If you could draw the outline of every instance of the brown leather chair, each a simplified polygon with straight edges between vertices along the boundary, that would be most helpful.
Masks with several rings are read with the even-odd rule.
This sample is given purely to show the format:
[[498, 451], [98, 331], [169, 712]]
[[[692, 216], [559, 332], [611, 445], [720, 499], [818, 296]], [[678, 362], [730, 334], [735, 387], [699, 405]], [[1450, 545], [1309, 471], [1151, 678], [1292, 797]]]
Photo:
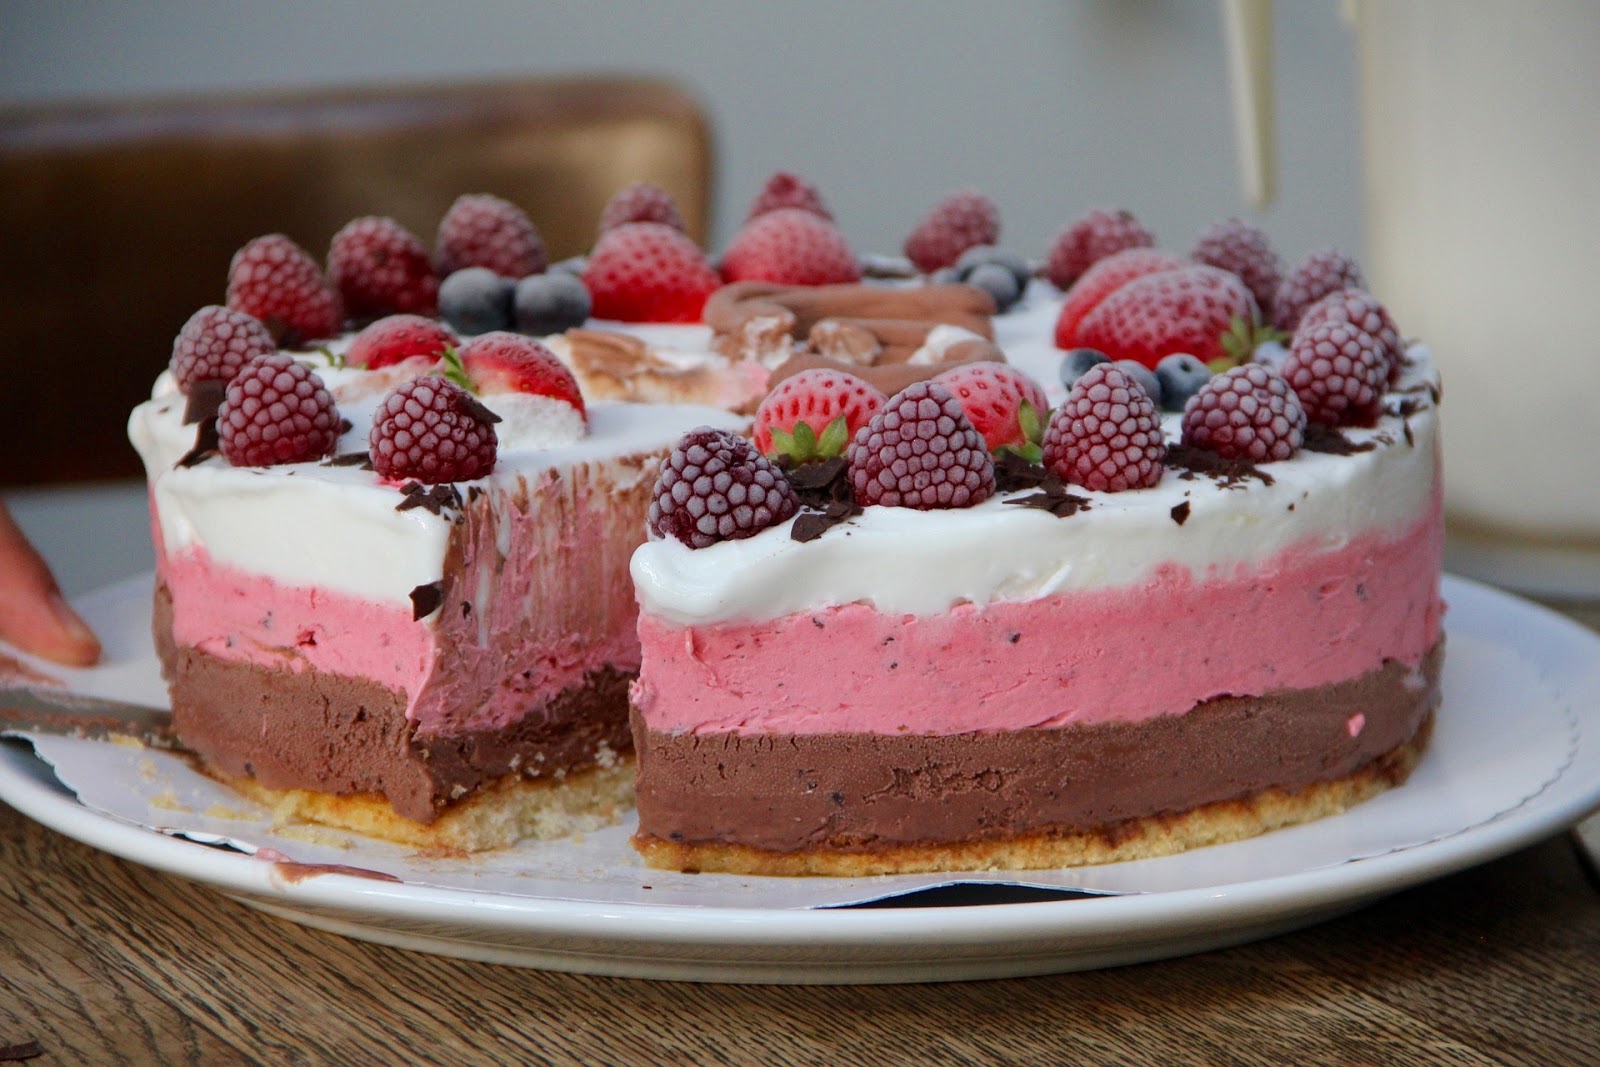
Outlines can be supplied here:
[[494, 193], [521, 206], [540, 230], [552, 260], [582, 253], [593, 243], [598, 215], [609, 195], [633, 180], [653, 180], [675, 197], [692, 237], [705, 240], [711, 194], [713, 141], [700, 104], [677, 85], [645, 78], [595, 77], [133, 102], [0, 111], [0, 330], [7, 352], [0, 436], [0, 486], [133, 476], [140, 470], [125, 437], [125, 418], [169, 358], [173, 336], [194, 309], [223, 300], [230, 257], [249, 238], [284, 232], [320, 259], [338, 227], [360, 215], [392, 215], [431, 246], [439, 218], [460, 193]]

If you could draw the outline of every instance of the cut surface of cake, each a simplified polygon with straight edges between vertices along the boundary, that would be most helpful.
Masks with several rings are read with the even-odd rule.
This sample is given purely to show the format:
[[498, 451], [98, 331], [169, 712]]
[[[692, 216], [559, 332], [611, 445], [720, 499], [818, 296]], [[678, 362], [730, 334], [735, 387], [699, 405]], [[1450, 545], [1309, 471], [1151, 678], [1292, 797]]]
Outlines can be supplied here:
[[484, 394], [481, 404], [497, 417], [498, 457], [487, 474], [433, 484], [372, 470], [369, 439], [377, 407], [393, 388], [430, 370], [430, 359], [373, 369], [340, 366], [344, 343], [293, 357], [325, 382], [343, 422], [336, 446], [320, 459], [267, 465], [235, 465], [213, 449], [195, 450], [197, 426], [184, 421], [189, 401], [168, 372], [130, 419], [130, 435], [147, 464], [158, 567], [154, 631], [179, 735], [212, 772], [296, 816], [424, 845], [472, 850], [604, 824], [625, 813], [632, 790], [625, 688], [638, 668], [635, 608], [626, 570], [660, 459], [684, 429], [705, 423], [738, 424], [724, 411], [687, 405], [589, 404], [586, 416], [514, 391]]

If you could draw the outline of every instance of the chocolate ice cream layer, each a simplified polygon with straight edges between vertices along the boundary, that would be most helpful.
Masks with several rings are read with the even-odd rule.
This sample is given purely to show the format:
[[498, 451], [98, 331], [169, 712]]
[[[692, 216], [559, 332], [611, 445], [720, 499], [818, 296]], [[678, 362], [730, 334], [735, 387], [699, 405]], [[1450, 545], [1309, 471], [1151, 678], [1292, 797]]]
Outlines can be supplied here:
[[813, 851], [870, 852], [876, 848], [982, 841], [1112, 830], [1122, 824], [1276, 790], [1289, 792], [1356, 774], [1411, 741], [1438, 703], [1442, 642], [1416, 670], [1395, 662], [1350, 681], [1315, 688], [1207, 700], [1188, 712], [1139, 722], [945, 735], [714, 733], [667, 733], [649, 730], [635, 712], [632, 723], [638, 759], [637, 799], [641, 837], [686, 844], [730, 844], [777, 853]]
[[171, 692], [175, 730], [182, 741], [221, 772], [251, 777], [271, 789], [301, 789], [338, 794], [375, 793], [384, 796], [399, 815], [421, 823], [433, 822], [451, 801], [467, 796], [479, 786], [518, 771], [531, 779], [584, 770], [594, 765], [603, 747], [618, 753], [631, 749], [627, 718], [627, 687], [632, 676], [609, 667], [587, 673], [582, 683], [564, 691], [504, 729], [419, 737], [406, 717], [403, 695], [367, 680], [304, 669], [276, 669], [220, 659], [171, 641], [171, 595], [160, 585], [155, 598], [154, 629], [157, 649]]

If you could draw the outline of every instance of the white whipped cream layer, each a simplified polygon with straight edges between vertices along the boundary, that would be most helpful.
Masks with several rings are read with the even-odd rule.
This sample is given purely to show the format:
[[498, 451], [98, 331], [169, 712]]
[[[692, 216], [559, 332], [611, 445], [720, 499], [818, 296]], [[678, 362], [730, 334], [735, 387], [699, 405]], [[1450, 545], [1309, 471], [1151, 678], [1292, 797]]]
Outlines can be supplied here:
[[[146, 466], [163, 551], [172, 555], [199, 548], [217, 563], [292, 586], [328, 589], [379, 603], [407, 602], [411, 588], [439, 580], [453, 522], [449, 511], [437, 516], [421, 506], [398, 512], [398, 488], [367, 469], [316, 462], [253, 468], [234, 467], [217, 455], [189, 468], [175, 465], [195, 444], [196, 426], [181, 423], [185, 401], [168, 373], [157, 379], [152, 399], [133, 409], [128, 434]], [[613, 480], [647, 476], [641, 467], [620, 463], [621, 458], [668, 449], [685, 431], [704, 424], [741, 431], [749, 421], [719, 409], [694, 405], [590, 404], [588, 434], [572, 439], [548, 411], [531, 412], [526, 397], [502, 394], [479, 398], [502, 418], [497, 466], [486, 478], [455, 484], [463, 496], [473, 488], [506, 493], [549, 472], [583, 464], [613, 464]], [[374, 407], [388, 389], [411, 374], [393, 367], [380, 371], [329, 367], [320, 354], [294, 353], [315, 368], [352, 426], [340, 439], [335, 454], [366, 452]]]
[[[1428, 514], [1433, 505], [1439, 458], [1436, 409], [1430, 405], [1406, 419], [1385, 415], [1373, 429], [1346, 428], [1343, 434], [1356, 445], [1376, 441], [1376, 449], [1347, 456], [1301, 452], [1290, 460], [1261, 466], [1274, 484], [1251, 478], [1230, 489], [1199, 473], [1187, 479], [1172, 467], [1154, 488], [1109, 494], [1068, 486], [1090, 506], [1068, 517], [1004, 502], [1030, 495], [1031, 489], [993, 498], [974, 508], [934, 512], [876, 506], [804, 544], [789, 537], [792, 520], [752, 537], [694, 550], [673, 539], [654, 539], [635, 552], [631, 570], [642, 610], [682, 624], [765, 619], [859, 601], [887, 613], [931, 616], [963, 602], [1024, 601], [1060, 592], [1132, 585], [1166, 565], [1182, 566], [1198, 577], [1257, 561], [1294, 546], [1311, 551], [1335, 551], [1362, 533], [1400, 534]], [[1402, 390], [1438, 381], [1425, 351], [1415, 346]], [[1180, 415], [1165, 415], [1162, 428], [1169, 443], [1181, 440]], [[1189, 512], [1180, 525], [1172, 513], [1186, 503]]]

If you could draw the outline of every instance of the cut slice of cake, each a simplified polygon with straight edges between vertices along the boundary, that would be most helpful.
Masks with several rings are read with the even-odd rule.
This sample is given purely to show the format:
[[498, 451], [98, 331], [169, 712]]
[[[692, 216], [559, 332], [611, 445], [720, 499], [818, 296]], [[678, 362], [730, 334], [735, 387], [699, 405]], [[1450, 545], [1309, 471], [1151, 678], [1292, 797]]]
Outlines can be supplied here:
[[[584, 404], [568, 372], [548, 353], [524, 360], [529, 339], [489, 333], [463, 346], [437, 324], [421, 319], [379, 358], [348, 337], [318, 351], [280, 353], [268, 338], [242, 354], [215, 420], [194, 412], [207, 375], [177, 361], [130, 418], [130, 434], [148, 469], [157, 567], [154, 631], [179, 735], [213, 773], [295, 816], [435, 848], [480, 849], [612, 822], [625, 811], [633, 790], [625, 690], [640, 662], [627, 560], [638, 543], [658, 463], [686, 428], [743, 421], [717, 409], [683, 405]], [[226, 351], [249, 322], [211, 309], [206, 353]], [[311, 408], [311, 451], [272, 452], [292, 435], [295, 405]], [[447, 424], [423, 425], [424, 409], [440, 411]], [[364, 366], [345, 363], [353, 349]]]

